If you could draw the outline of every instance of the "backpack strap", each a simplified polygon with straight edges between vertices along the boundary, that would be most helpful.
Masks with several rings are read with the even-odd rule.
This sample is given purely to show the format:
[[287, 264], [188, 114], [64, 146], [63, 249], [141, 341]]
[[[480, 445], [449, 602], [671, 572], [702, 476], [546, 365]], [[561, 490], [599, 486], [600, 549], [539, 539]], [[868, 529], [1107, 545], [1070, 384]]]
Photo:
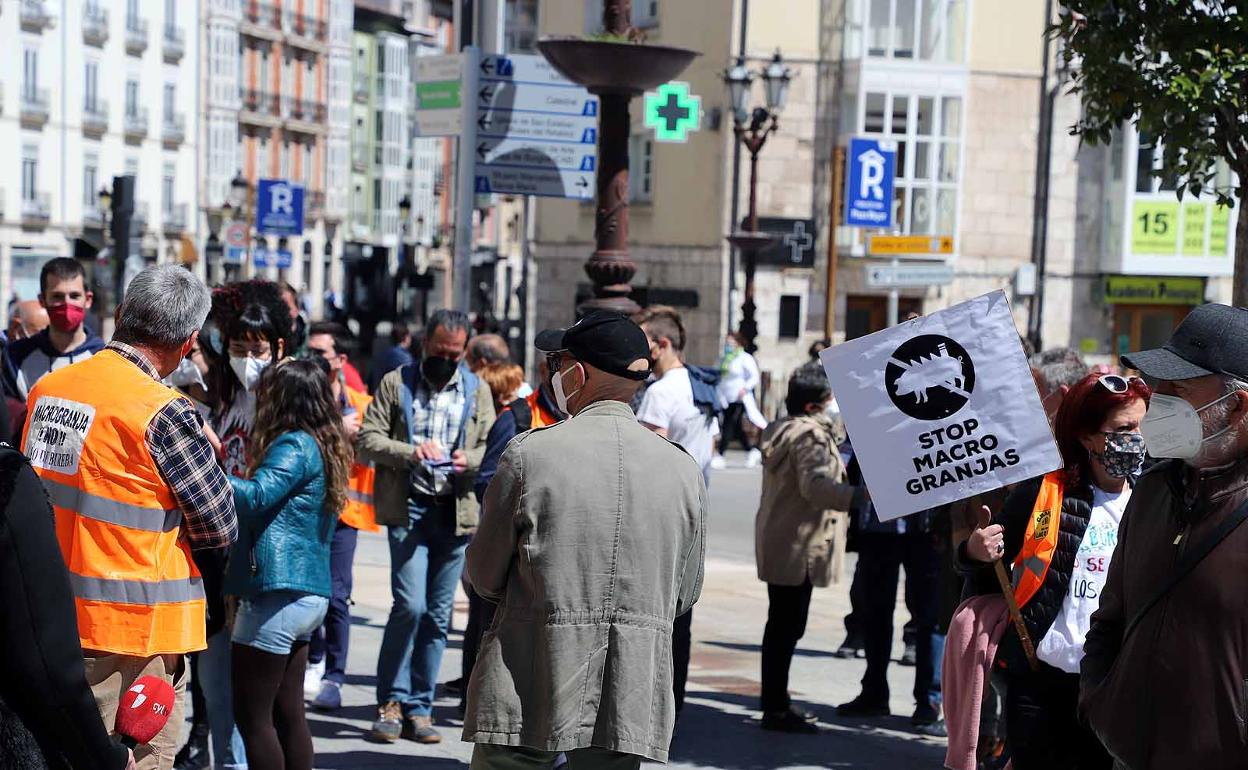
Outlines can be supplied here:
[[1248, 500], [1246, 500], [1201, 541], [1184, 552], [1167, 582], [1147, 601], [1138, 610], [1127, 625], [1122, 638], [1123, 645], [1148, 612], [1173, 589], [1210, 553], [1248, 518]]

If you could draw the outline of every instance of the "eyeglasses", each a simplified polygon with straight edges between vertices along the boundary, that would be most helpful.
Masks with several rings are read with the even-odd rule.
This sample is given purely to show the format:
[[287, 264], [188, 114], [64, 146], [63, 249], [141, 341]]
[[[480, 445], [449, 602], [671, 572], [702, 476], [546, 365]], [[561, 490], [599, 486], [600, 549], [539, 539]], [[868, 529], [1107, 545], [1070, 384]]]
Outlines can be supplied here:
[[1140, 378], [1133, 376], [1124, 376], [1113, 374], [1106, 374], [1098, 378], [1099, 383], [1112, 393], [1119, 394], [1125, 393], [1129, 390], [1131, 382]]
[[563, 358], [562, 353], [556, 352], [546, 353], [546, 361], [548, 372], [553, 375], [555, 373], [559, 371]]

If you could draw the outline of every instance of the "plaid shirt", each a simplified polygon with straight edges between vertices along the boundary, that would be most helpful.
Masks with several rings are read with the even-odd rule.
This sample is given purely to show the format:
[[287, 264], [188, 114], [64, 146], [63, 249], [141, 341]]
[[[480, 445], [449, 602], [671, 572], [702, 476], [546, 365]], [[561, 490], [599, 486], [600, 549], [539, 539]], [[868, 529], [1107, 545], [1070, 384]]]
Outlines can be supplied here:
[[[179, 397], [160, 410], [150, 423], [146, 437], [148, 448], [161, 475], [169, 486], [183, 515], [185, 533], [192, 549], [228, 548], [237, 538], [238, 526], [231, 485], [217, 461], [212, 447], [204, 433], [202, 417], [188, 400]], [[107, 346], [154, 379], [159, 380], [159, 374], [150, 361], [132, 346], [114, 341]]]
[[[441, 391], [434, 392], [425, 378], [419, 375], [416, 389], [413, 394], [411, 419], [415, 441], [417, 445], [430, 441], [437, 441], [446, 451], [446, 460], [455, 447], [464, 417], [465, 395], [461, 373], [457, 370], [448, 383]], [[415, 494], [440, 496], [453, 492], [449, 471], [441, 470], [434, 471], [423, 464], [416, 464], [412, 472], [412, 490]]]

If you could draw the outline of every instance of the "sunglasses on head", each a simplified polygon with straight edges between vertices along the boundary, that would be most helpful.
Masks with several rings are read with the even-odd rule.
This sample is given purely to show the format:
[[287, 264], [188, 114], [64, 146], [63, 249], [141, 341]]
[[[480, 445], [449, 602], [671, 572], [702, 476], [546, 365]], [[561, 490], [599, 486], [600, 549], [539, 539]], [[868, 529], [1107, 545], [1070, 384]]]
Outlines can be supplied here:
[[1098, 382], [1109, 391], [1116, 394], [1120, 394], [1125, 393], [1129, 390], [1131, 382], [1141, 378], [1134, 376], [1125, 376], [1114, 374], [1106, 374], [1098, 378]]
[[548, 370], [552, 374], [558, 371], [561, 365], [562, 359], [562, 353], [556, 352], [547, 353], [545, 358]]

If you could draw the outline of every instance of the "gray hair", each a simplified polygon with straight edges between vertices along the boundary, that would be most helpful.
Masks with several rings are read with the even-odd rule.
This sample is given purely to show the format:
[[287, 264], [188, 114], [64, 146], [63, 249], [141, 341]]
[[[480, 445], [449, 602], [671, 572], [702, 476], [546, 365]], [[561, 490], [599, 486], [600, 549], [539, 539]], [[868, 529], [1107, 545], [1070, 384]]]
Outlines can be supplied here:
[[462, 330], [470, 334], [470, 320], [467, 314], [457, 310], [442, 308], [433, 312], [426, 324], [424, 335], [425, 340], [429, 340], [440, 327], [452, 333]]
[[1039, 371], [1047, 389], [1053, 391], [1063, 386], [1070, 388], [1087, 376], [1090, 370], [1078, 352], [1068, 347], [1063, 347], [1046, 350], [1031, 357], [1029, 364]]
[[193, 273], [180, 265], [169, 263], [146, 268], [131, 280], [119, 309], [114, 339], [123, 343], [144, 345], [164, 349], [180, 347], [203, 326], [211, 308], [211, 292]]

